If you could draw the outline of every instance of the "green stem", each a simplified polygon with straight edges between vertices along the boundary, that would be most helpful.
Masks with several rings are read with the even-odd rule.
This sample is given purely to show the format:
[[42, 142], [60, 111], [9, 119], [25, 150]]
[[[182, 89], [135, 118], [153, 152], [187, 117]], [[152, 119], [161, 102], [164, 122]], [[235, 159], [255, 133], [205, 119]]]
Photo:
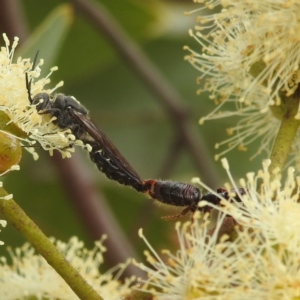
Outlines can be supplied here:
[[0, 188], [0, 211], [6, 218], [32, 245], [61, 276], [80, 299], [97, 300], [103, 300], [96, 292], [82, 277], [77, 270], [70, 265], [66, 259], [57, 249], [43, 233], [38, 227], [25, 213], [17, 204], [13, 199], [9, 200], [3, 200], [3, 197], [8, 195], [6, 191], [2, 188]]
[[283, 170], [288, 156], [290, 152], [291, 146], [295, 138], [298, 129], [300, 125], [300, 120], [294, 118], [297, 115], [299, 103], [299, 97], [290, 97], [285, 99], [284, 103], [282, 104], [284, 108], [284, 113], [282, 117], [281, 125], [274, 143], [270, 157], [271, 161], [271, 164], [269, 168], [269, 171], [271, 175], [271, 180], [275, 176], [274, 172], [276, 169]]

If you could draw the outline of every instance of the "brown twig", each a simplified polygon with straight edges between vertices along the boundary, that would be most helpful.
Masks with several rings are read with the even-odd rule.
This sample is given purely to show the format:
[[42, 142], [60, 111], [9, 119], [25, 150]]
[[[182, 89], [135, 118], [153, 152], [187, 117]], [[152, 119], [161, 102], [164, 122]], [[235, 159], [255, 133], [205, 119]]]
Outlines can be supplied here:
[[171, 118], [178, 134], [182, 136], [182, 140], [184, 144], [193, 157], [194, 163], [198, 170], [205, 175], [204, 181], [209, 185], [213, 187], [217, 186], [218, 178], [210, 159], [204, 146], [205, 144], [200, 135], [195, 133], [193, 127], [189, 125], [188, 115], [188, 111], [179, 95], [166, 79], [150, 61], [137, 45], [117, 23], [105, 8], [99, 3], [87, 0], [71, 0], [77, 10], [85, 15], [87, 21], [91, 23], [108, 39], [115, 50], [138, 76], [156, 96], [162, 106], [164, 106], [166, 111]]
[[17, 35], [20, 39], [20, 43], [23, 43], [28, 35], [27, 24], [26, 24], [24, 15], [23, 15], [21, 6], [19, 0], [1, 0], [0, 19], [0, 27], [2, 32], [5, 32], [9, 39], [12, 40]]

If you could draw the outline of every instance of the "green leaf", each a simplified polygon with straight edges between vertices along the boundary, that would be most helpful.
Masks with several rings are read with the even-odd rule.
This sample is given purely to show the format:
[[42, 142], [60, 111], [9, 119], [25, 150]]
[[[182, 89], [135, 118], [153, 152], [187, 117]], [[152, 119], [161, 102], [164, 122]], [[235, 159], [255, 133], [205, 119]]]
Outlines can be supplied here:
[[39, 58], [44, 58], [44, 63], [41, 76], [44, 77], [49, 73], [49, 69], [55, 64], [55, 61], [60, 51], [66, 35], [68, 32], [73, 20], [73, 12], [72, 7], [68, 4], [64, 4], [55, 8], [47, 17], [37, 28], [33, 33], [27, 40], [25, 44], [20, 48], [15, 57], [32, 58], [33, 59], [37, 51], [39, 51]]

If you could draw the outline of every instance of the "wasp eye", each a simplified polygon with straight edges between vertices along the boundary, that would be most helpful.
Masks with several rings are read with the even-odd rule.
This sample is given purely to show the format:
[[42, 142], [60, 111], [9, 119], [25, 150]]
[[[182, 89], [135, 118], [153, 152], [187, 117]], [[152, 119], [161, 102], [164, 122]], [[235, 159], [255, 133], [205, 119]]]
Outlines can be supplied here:
[[45, 93], [40, 93], [35, 96], [34, 96], [33, 100], [33, 104], [37, 106], [36, 107], [37, 111], [44, 110], [44, 109], [51, 108], [51, 103], [49, 95]]

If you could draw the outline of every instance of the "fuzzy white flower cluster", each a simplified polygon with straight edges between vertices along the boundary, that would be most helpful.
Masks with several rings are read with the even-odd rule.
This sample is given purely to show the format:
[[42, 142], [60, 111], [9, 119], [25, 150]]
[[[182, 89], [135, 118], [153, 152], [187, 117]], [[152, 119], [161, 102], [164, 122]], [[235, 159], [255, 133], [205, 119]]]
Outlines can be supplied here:
[[[46, 261], [43, 257], [35, 253], [34, 250], [28, 243], [14, 251], [10, 250], [10, 254], [12, 261], [11, 265], [7, 263], [6, 259], [2, 257], [0, 261], [0, 273], [1, 279], [0, 284], [1, 296], [1, 300], [16, 299], [45, 299], [54, 300], [58, 299], [79, 300], [77, 296], [66, 283]], [[103, 262], [103, 252], [106, 250], [102, 244], [103, 240], [96, 242], [94, 249], [90, 250], [86, 249], [81, 241], [74, 237], [67, 243], [53, 240], [59, 251], [63, 253], [68, 260], [80, 273], [103, 299], [120, 299], [129, 293], [129, 286], [132, 280], [128, 279], [123, 285], [117, 280], [128, 264], [127, 263], [118, 265], [112, 270], [103, 274], [99, 272], [99, 267]]]
[[[220, 153], [217, 158], [232, 149], [237, 147], [244, 151], [249, 143], [258, 138], [263, 139], [260, 150], [268, 150], [280, 124], [279, 120], [284, 112], [280, 110], [280, 105], [297, 91], [300, 80], [300, 6], [298, 0], [269, 0], [263, 1], [253, 0], [249, 1], [237, 0], [195, 0], [195, 2], [201, 3], [201, 7], [193, 12], [199, 13], [197, 20], [198, 25], [190, 33], [201, 45], [200, 53], [187, 48], [191, 53], [186, 59], [201, 72], [200, 80], [204, 80], [202, 89], [210, 92], [212, 100], [217, 104], [217, 108], [207, 116], [200, 119], [200, 124], [206, 120], [224, 117], [237, 116], [241, 118], [235, 127], [228, 129], [228, 134], [235, 135], [223, 142], [217, 145], [228, 144], [228, 149]], [[299, 110], [294, 118], [300, 118]], [[299, 143], [299, 135], [296, 142]], [[292, 97], [290, 101], [294, 101]]]
[[[216, 227], [212, 230], [207, 230], [207, 222], [198, 219], [191, 224], [187, 223], [182, 226], [178, 223], [176, 227], [179, 243], [179, 250], [174, 254], [168, 251], [162, 252], [167, 256], [167, 260], [163, 260], [151, 246], [142, 234], [140, 234], [146, 242], [152, 253], [147, 252], [147, 260], [154, 268], [141, 264], [136, 264], [148, 273], [148, 280], [144, 281], [143, 290], [151, 291], [159, 299], [179, 300], [184, 299], [219, 299], [234, 299], [238, 300], [247, 299], [298, 299], [300, 295], [300, 237], [298, 230], [300, 223], [300, 207], [298, 202], [300, 193], [300, 178], [294, 176], [294, 170], [290, 167], [285, 182], [281, 184], [280, 176], [271, 181], [268, 169], [269, 162], [267, 161], [256, 175], [252, 173], [247, 174], [247, 179], [241, 179], [237, 187], [246, 189], [248, 193], [239, 196], [242, 202], [238, 202], [233, 199], [227, 200], [223, 199], [222, 206], [214, 207], [220, 211]], [[222, 233], [229, 222], [236, 224], [234, 238]], [[223, 161], [230, 178], [231, 183], [225, 187], [238, 192], [236, 183], [232, 180], [227, 162]]]
[[[53, 90], [48, 90], [44, 88], [46, 84], [50, 82], [49, 77], [56, 68], [52, 68], [51, 72], [47, 77], [36, 80], [40, 75], [40, 66], [43, 64], [42, 59], [32, 70], [32, 64], [29, 59], [23, 59], [19, 57], [14, 63], [13, 56], [18, 43], [18, 38], [15, 39], [11, 47], [7, 36], [3, 34], [6, 47], [1, 47], [0, 56], [0, 112], [2, 112], [8, 117], [9, 121], [21, 129], [22, 133], [18, 137], [26, 146], [34, 144], [36, 141], [46, 150], [50, 151], [50, 155], [55, 148], [62, 153], [63, 157], [69, 157], [74, 148], [68, 145], [74, 144], [74, 137], [69, 130], [62, 130], [55, 126], [47, 115], [38, 114], [35, 106], [30, 103], [26, 86], [25, 74], [27, 73], [28, 77], [31, 82], [31, 91], [32, 97], [40, 92], [44, 92], [50, 94], [63, 83], [59, 83]], [[32, 147], [30, 151], [34, 154], [34, 158], [38, 158]], [[2, 114], [0, 119], [3, 119]]]

